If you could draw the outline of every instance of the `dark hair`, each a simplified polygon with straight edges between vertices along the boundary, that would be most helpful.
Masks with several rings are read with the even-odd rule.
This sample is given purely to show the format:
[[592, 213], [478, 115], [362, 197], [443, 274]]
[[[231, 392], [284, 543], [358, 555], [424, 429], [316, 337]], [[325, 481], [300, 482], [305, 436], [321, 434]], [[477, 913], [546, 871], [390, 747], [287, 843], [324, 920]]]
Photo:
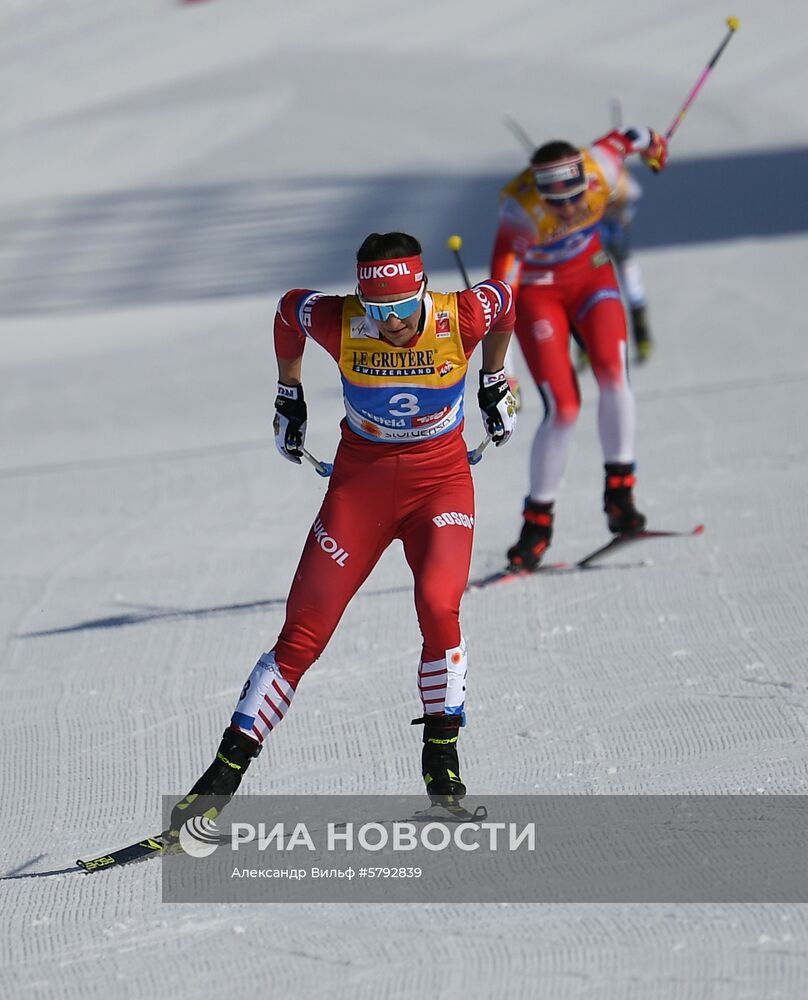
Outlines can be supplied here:
[[357, 252], [356, 258], [358, 263], [379, 260], [386, 260], [420, 255], [423, 251], [417, 239], [405, 233], [399, 232], [391, 232], [386, 234], [372, 233], [367, 236]]
[[536, 149], [532, 156], [530, 161], [532, 165], [537, 165], [549, 163], [572, 156], [576, 155], [581, 151], [569, 142], [562, 140], [553, 140]]

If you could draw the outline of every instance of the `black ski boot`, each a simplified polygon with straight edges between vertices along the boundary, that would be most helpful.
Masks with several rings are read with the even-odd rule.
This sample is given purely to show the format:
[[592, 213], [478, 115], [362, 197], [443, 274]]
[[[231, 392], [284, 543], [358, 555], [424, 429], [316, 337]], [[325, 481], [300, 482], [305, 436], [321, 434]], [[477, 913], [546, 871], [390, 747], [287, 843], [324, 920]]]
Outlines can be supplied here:
[[605, 468], [604, 510], [608, 519], [608, 529], [615, 534], [629, 533], [642, 530], [646, 524], [646, 517], [635, 508], [633, 490], [635, 483], [634, 464], [606, 463]]
[[636, 359], [639, 364], [649, 360], [653, 347], [645, 306], [631, 308], [631, 322], [636, 352]]
[[424, 724], [422, 760], [422, 772], [428, 794], [433, 804], [440, 805], [451, 805], [460, 801], [466, 794], [466, 787], [461, 780], [457, 748], [458, 733], [463, 721], [462, 716], [428, 715], [413, 721], [413, 725]]
[[512, 567], [532, 571], [538, 567], [552, 539], [553, 517], [553, 502], [542, 503], [526, 498], [523, 513], [524, 521], [518, 542], [508, 550], [507, 557]]
[[207, 819], [214, 820], [234, 795], [251, 760], [258, 756], [263, 745], [235, 729], [228, 727], [225, 731], [214, 761], [194, 785], [188, 794], [173, 807], [170, 819], [169, 828], [165, 833], [169, 839], [176, 840], [183, 824], [191, 818], [204, 815]]

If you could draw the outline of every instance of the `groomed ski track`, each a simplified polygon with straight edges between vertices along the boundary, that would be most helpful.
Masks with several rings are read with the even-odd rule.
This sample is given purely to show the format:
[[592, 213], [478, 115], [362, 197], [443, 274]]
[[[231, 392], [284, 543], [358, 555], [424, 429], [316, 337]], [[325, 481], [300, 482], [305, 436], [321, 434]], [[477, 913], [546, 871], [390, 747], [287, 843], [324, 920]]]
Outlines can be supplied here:
[[[496, 184], [522, 167], [522, 153], [501, 120], [507, 111], [538, 137], [586, 141], [608, 128], [610, 97], [621, 99], [624, 119], [666, 128], [734, 13], [742, 27], [676, 134], [668, 176], [645, 175], [637, 231], [657, 350], [648, 366], [631, 371], [638, 402], [639, 503], [653, 525], [708, 525], [701, 538], [657, 540], [640, 550], [643, 570], [611, 566], [466, 594], [462, 613], [470, 660], [464, 778], [475, 794], [806, 793], [808, 396], [806, 340], [808, 223], [789, 165], [805, 162], [808, 11], [790, 2], [632, 4], [413, 3], [384, 9], [366, 0], [286, 6], [220, 0], [184, 5], [168, 0], [8, 0], [0, 6], [0, 134], [4, 163], [0, 227], [0, 997], [89, 1000], [281, 997], [285, 1000], [489, 1000], [802, 1000], [808, 992], [808, 909], [798, 905], [163, 905], [159, 861], [89, 877], [64, 868], [159, 829], [159, 795], [184, 792], [207, 764], [252, 662], [274, 641], [301, 546], [327, 485], [312, 469], [283, 463], [272, 444], [272, 310], [286, 286], [351, 287], [352, 253], [370, 229], [409, 228], [423, 238], [433, 288], [459, 286], [445, 238], [459, 231], [473, 279], [482, 276], [494, 223]], [[408, 567], [393, 547], [365, 585], [244, 784], [252, 793], [408, 793], [420, 787], [416, 673], [419, 645]], [[527, 383], [519, 429], [510, 445], [488, 449], [474, 472], [478, 506], [473, 577], [495, 571], [516, 535], [540, 400]], [[606, 541], [592, 377], [582, 376], [584, 403], [557, 512], [552, 559], [569, 562]], [[332, 459], [341, 404], [333, 363], [310, 346], [304, 366], [311, 453]], [[472, 391], [467, 406], [469, 448], [483, 435]]]

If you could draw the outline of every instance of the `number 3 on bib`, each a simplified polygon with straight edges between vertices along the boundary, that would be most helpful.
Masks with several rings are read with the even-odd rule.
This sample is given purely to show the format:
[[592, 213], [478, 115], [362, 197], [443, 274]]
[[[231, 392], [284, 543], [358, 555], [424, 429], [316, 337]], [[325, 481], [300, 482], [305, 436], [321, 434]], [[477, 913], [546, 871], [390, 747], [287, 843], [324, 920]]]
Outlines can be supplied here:
[[389, 411], [391, 415], [401, 417], [416, 415], [420, 410], [417, 396], [409, 393], [397, 393], [390, 397], [389, 406]]

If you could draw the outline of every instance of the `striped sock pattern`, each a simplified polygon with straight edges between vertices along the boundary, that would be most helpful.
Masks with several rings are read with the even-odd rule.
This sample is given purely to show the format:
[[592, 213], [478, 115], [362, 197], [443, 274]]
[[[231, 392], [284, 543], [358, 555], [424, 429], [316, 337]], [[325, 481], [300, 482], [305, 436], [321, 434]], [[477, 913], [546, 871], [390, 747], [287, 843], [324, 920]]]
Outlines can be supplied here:
[[464, 706], [467, 666], [465, 641], [461, 639], [460, 645], [447, 650], [444, 658], [434, 661], [421, 662], [419, 666], [418, 679], [418, 687], [425, 715], [462, 715]]
[[447, 671], [445, 659], [420, 663], [418, 674], [418, 687], [425, 714], [443, 714], [446, 696], [447, 676]]
[[272, 651], [271, 651], [263, 654], [254, 667], [244, 687], [231, 720], [231, 724], [250, 737], [262, 742], [284, 717], [294, 696], [294, 688], [283, 676]]

